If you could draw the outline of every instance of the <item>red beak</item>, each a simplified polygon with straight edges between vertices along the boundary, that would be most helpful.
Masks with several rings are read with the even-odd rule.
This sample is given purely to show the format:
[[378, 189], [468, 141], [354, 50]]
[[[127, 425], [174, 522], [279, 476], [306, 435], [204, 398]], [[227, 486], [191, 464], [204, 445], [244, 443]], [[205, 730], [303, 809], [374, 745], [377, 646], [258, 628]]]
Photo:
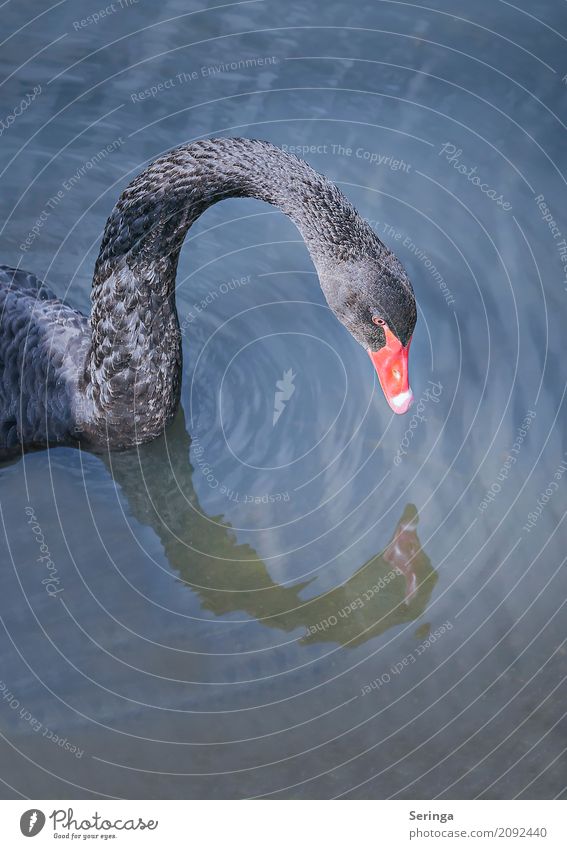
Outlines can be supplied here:
[[411, 337], [405, 348], [388, 327], [384, 326], [386, 345], [378, 351], [367, 350], [377, 372], [382, 389], [389, 405], [396, 414], [403, 414], [408, 410], [413, 400], [413, 394], [409, 385], [408, 370], [408, 355], [411, 342]]

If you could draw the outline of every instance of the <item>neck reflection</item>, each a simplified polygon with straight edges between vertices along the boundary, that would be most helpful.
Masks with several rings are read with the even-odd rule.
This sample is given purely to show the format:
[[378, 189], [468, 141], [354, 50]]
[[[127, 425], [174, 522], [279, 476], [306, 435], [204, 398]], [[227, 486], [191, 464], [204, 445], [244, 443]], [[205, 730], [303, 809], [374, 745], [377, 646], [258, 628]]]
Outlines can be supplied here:
[[234, 531], [222, 516], [207, 516], [202, 513], [192, 481], [193, 469], [189, 460], [190, 442], [181, 408], [174, 421], [163, 436], [139, 448], [104, 456], [104, 460], [127, 499], [131, 513], [139, 522], [151, 526], [160, 539], [170, 565], [181, 581], [198, 595], [203, 609], [219, 617], [238, 612], [261, 621], [263, 625], [287, 632], [303, 628], [300, 644], [332, 642], [351, 647], [359, 645], [393, 627], [419, 618], [427, 607], [438, 576], [420, 543], [417, 533], [418, 515], [415, 506], [408, 504], [396, 526], [389, 544], [365, 563], [342, 585], [310, 598], [307, 590], [310, 580], [285, 587], [273, 581], [264, 563], [250, 545], [238, 542]]

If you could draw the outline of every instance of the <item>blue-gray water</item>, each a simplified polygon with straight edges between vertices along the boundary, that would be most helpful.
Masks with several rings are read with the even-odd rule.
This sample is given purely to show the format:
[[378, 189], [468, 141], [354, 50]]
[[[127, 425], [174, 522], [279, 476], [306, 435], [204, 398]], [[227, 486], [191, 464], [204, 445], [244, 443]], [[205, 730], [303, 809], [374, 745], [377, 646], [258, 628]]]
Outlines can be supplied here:
[[[367, 356], [328, 311], [305, 246], [291, 223], [275, 209], [250, 200], [229, 200], [210, 209], [189, 233], [178, 269], [178, 310], [184, 334], [183, 409], [163, 440], [107, 460], [67, 448], [32, 454], [0, 470], [0, 777], [4, 797], [154, 797], [549, 798], [565, 794], [566, 615], [564, 425], [567, 216], [565, 210], [566, 9], [562, 2], [432, 0], [428, 3], [273, 0], [219, 5], [179, 1], [45, 4], [12, 0], [0, 6], [0, 260], [32, 270], [75, 306], [88, 311], [91, 274], [104, 222], [122, 188], [149, 160], [176, 145], [208, 135], [245, 135], [296, 148], [317, 169], [336, 181], [409, 270], [420, 308], [409, 366], [417, 405], [403, 418], [389, 413]], [[413, 517], [416, 506], [420, 523], [389, 547], [399, 521]]]

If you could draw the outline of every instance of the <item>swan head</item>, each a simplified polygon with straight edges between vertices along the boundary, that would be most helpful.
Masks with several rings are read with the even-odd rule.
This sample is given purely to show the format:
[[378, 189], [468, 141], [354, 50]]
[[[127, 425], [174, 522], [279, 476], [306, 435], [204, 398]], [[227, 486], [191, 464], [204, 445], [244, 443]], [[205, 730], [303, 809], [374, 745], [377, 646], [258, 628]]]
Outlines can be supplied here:
[[377, 373], [385, 397], [391, 409], [397, 414], [404, 414], [412, 404], [413, 394], [409, 384], [408, 367], [408, 358], [411, 341], [417, 318], [416, 302], [411, 284], [400, 262], [382, 245], [382, 249], [378, 257], [340, 263], [332, 269], [324, 268], [320, 271], [321, 285], [330, 307], [340, 321], [368, 353]]

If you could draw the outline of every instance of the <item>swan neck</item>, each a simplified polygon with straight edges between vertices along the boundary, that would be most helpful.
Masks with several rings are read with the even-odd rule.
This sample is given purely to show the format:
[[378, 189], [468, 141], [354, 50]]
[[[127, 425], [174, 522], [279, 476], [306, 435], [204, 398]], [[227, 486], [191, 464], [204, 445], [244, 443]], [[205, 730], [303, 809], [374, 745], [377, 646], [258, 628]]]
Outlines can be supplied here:
[[133, 180], [120, 197], [107, 222], [93, 279], [91, 325], [92, 344], [85, 375], [100, 422], [124, 431], [124, 418], [129, 416], [143, 433], [125, 439], [137, 442], [157, 436], [175, 412], [179, 401], [181, 374], [181, 340], [175, 304], [175, 279], [180, 249], [190, 226], [208, 207], [227, 197], [251, 197], [273, 204], [293, 220], [304, 239], [323, 283], [337, 265], [376, 250], [377, 238], [337, 188], [303, 161], [266, 142], [244, 139], [209, 139], [181, 147], [159, 158]]
[[120, 258], [124, 258], [130, 268], [160, 276], [175, 270], [180, 249], [189, 228], [207, 208], [225, 198], [236, 197], [254, 198], [273, 204], [293, 220], [304, 239], [316, 265], [321, 260], [350, 260], [376, 248], [376, 236], [336, 186], [302, 160], [266, 142], [247, 139], [221, 138], [200, 141], [174, 150], [156, 160], [130, 184], [120, 198], [107, 223], [94, 275], [102, 278]]

